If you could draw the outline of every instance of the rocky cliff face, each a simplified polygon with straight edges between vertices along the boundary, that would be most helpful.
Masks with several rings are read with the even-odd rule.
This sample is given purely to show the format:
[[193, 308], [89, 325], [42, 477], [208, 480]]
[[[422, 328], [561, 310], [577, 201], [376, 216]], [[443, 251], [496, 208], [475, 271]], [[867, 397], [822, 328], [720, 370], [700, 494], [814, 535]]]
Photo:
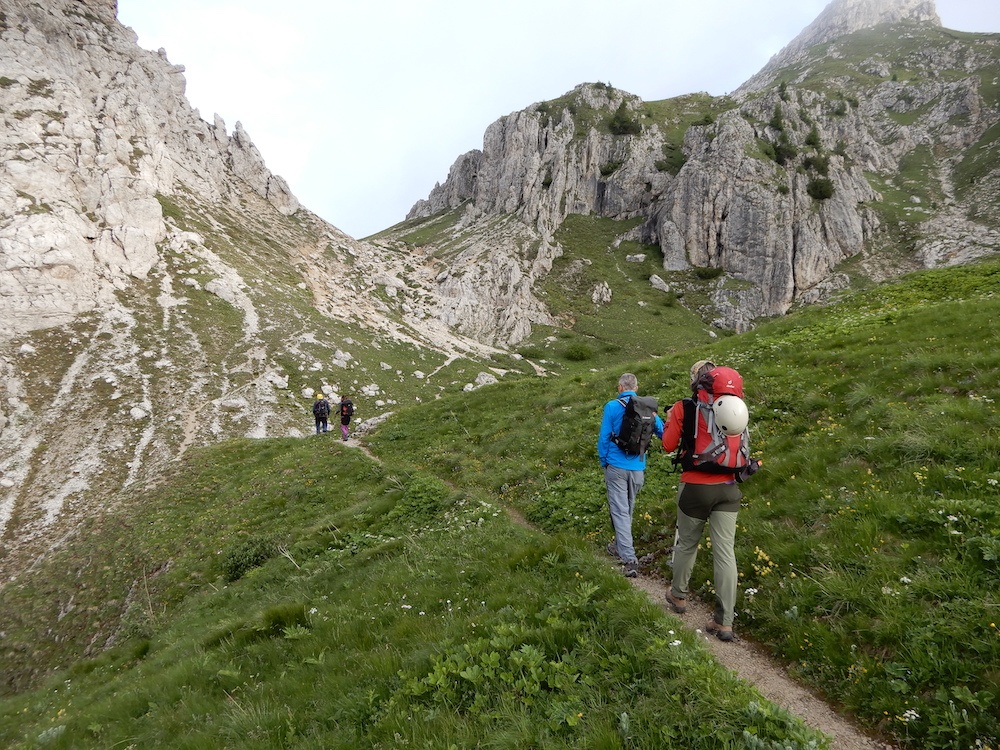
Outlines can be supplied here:
[[[583, 85], [557, 101], [539, 104], [496, 121], [485, 133], [483, 150], [462, 155], [445, 181], [411, 209], [413, 219], [461, 206], [466, 226], [496, 215], [516, 215], [542, 238], [550, 237], [568, 214], [591, 213], [616, 219], [645, 218], [641, 239], [661, 246], [665, 272], [708, 266], [725, 271], [713, 294], [715, 325], [744, 331], [760, 318], [784, 314], [793, 304], [820, 301], [850, 282], [837, 268], [856, 257], [863, 272], [877, 279], [924, 264], [963, 262], [998, 249], [997, 236], [985, 215], [996, 193], [992, 169], [979, 157], [982, 182], [975, 188], [954, 173], [1000, 118], [993, 82], [997, 74], [998, 38], [955, 35], [942, 30], [933, 3], [922, 0], [834, 0], [821, 16], [731, 99], [683, 98], [668, 103], [649, 103], [599, 84]], [[967, 216], [972, 205], [980, 206], [978, 223]]]
[[[622, 218], [640, 215], [651, 206], [651, 194], [644, 181], [651, 179], [661, 186], [665, 183], [653, 166], [663, 142], [655, 130], [635, 137], [630, 142], [608, 137], [595, 129], [582, 133], [569, 107], [590, 113], [623, 110], [636, 113], [643, 104], [637, 97], [599, 85], [582, 85], [556, 105], [536, 105], [498, 120], [485, 131], [483, 151], [472, 151], [458, 158], [444, 184], [436, 186], [427, 199], [416, 204], [406, 218], [419, 219], [462, 206], [463, 213], [459, 228], [466, 251], [450, 263], [450, 272], [440, 279], [443, 318], [463, 333], [502, 346], [514, 346], [530, 334], [532, 323], [553, 325], [555, 320], [535, 291], [539, 280], [545, 277], [562, 250], [552, 236], [568, 215], [594, 213]], [[515, 231], [509, 222], [503, 234], [492, 228], [492, 217], [516, 216], [522, 225]], [[618, 165], [614, 180], [601, 176], [610, 165]], [[455, 287], [457, 277], [465, 280], [462, 290]], [[477, 231], [478, 226], [490, 226], [484, 236]]]
[[0, 155], [0, 242], [7, 260], [0, 274], [0, 335], [8, 336], [73, 320], [78, 314], [104, 306], [129, 279], [144, 279], [159, 258], [156, 246], [167, 235], [158, 195], [170, 195], [184, 187], [215, 201], [251, 188], [285, 213], [294, 213], [299, 205], [283, 181], [267, 171], [262, 158], [239, 123], [230, 137], [220, 119], [210, 125], [186, 104], [182, 67], [170, 65], [163, 56], [138, 49], [134, 35], [115, 21], [116, 2], [38, 3], [4, 2], [0, 55], [5, 61], [5, 75], [0, 88], [0, 105], [5, 113]]
[[[470, 201], [465, 213], [466, 223], [493, 214], [516, 213], [543, 234], [551, 234], [568, 214], [596, 212], [608, 215], [639, 215], [650, 202], [644, 182], [649, 170], [640, 168], [658, 159], [663, 138], [656, 131], [640, 133], [627, 140], [607, 136], [596, 128], [582, 130], [570, 109], [590, 113], [616, 112], [620, 108], [633, 115], [643, 108], [640, 98], [600, 85], [582, 85], [566, 97], [567, 103], [536, 105], [496, 121], [485, 132], [483, 150], [466, 153], [454, 165], [445, 184], [434, 189], [427, 200], [416, 203], [407, 218], [426, 216]], [[616, 164], [614, 180], [605, 179], [601, 172]]]
[[[430, 289], [443, 268], [436, 259], [354, 240], [301, 207], [283, 179], [271, 173], [240, 122], [231, 133], [219, 117], [208, 123], [185, 99], [183, 68], [137, 46], [135, 34], [116, 20], [114, 0], [0, 1], [0, 239], [0, 577], [5, 578], [74, 525], [74, 519], [114, 502], [194, 444], [236, 436], [305, 435], [311, 428], [310, 408], [313, 391], [354, 394], [360, 422], [386, 414], [398, 400], [431, 397], [443, 387], [433, 376], [455, 362], [475, 363], [497, 354], [487, 371], [493, 378], [522, 364], [442, 324]], [[478, 379], [476, 368], [468, 375], [449, 371], [447, 385], [455, 378]]]

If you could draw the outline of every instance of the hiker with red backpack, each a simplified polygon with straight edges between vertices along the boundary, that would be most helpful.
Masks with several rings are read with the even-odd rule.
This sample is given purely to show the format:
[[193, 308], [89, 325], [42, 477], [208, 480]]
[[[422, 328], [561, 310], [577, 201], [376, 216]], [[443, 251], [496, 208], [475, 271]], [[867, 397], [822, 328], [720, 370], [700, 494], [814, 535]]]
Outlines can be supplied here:
[[659, 437], [663, 435], [663, 422], [657, 413], [657, 401], [651, 397], [637, 396], [638, 381], [634, 374], [624, 373], [618, 381], [618, 398], [608, 401], [605, 405], [597, 445], [600, 466], [604, 472], [608, 504], [615, 540], [607, 546], [608, 553], [620, 561], [625, 577], [637, 577], [639, 570], [638, 561], [634, 548], [632, 534], [632, 522], [637, 496], [643, 485], [647, 449], [653, 434]]
[[690, 370], [692, 397], [677, 401], [670, 409], [662, 439], [663, 449], [678, 452], [674, 460], [682, 469], [678, 498], [676, 533], [672, 559], [673, 579], [666, 595], [668, 605], [677, 613], [685, 613], [690, 579], [706, 523], [709, 527], [716, 594], [714, 617], [705, 627], [721, 641], [732, 641], [738, 578], [735, 550], [736, 521], [742, 495], [738, 485], [758, 470], [761, 462], [749, 456], [748, 413], [743, 398], [742, 376], [732, 368], [716, 366], [708, 360], [699, 360]]

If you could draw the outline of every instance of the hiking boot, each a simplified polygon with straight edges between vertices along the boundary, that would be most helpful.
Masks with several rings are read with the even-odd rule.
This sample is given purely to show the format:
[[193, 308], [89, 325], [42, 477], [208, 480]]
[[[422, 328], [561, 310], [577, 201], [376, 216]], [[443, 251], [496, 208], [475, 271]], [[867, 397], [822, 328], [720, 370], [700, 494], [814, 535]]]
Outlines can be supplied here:
[[623, 573], [625, 577], [633, 578], [639, 576], [639, 568], [637, 560], [623, 563]]
[[707, 633], [715, 635], [718, 640], [725, 642], [730, 642], [734, 640], [734, 634], [731, 627], [725, 628], [717, 623], [713, 619], [706, 625], [705, 629]]
[[668, 589], [666, 596], [667, 605], [671, 608], [674, 613], [683, 614], [686, 612], [686, 599], [673, 596], [671, 592]]
[[607, 553], [614, 559], [620, 559], [616, 546], [614, 542], [608, 542], [606, 549]]

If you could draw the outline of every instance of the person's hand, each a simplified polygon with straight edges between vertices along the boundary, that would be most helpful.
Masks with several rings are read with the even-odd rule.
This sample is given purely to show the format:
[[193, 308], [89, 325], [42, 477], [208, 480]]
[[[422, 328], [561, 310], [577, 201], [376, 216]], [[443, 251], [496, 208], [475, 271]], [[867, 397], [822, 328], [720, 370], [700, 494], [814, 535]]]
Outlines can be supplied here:
[[758, 459], [750, 459], [749, 463], [740, 472], [735, 475], [735, 480], [737, 483], [741, 483], [745, 481], [759, 470], [762, 465], [763, 461]]

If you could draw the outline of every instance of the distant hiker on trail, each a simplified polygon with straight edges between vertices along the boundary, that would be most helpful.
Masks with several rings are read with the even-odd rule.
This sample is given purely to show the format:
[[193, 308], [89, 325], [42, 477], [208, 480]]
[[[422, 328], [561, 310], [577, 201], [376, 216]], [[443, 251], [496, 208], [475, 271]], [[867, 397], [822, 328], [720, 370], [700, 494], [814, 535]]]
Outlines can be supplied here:
[[656, 413], [658, 404], [654, 398], [637, 396], [638, 383], [635, 374], [625, 373], [619, 379], [617, 388], [619, 397], [608, 401], [604, 407], [597, 448], [600, 465], [604, 472], [608, 506], [615, 540], [607, 545], [607, 553], [621, 561], [625, 577], [637, 577], [639, 570], [632, 535], [632, 523], [637, 495], [643, 486], [647, 449], [653, 434], [659, 437], [663, 434], [663, 421]]
[[342, 395], [339, 407], [342, 436], [342, 440], [347, 441], [349, 436], [349, 425], [354, 412], [354, 406], [351, 400], [347, 395]]
[[705, 627], [721, 641], [732, 641], [738, 574], [734, 547], [738, 512], [742, 495], [738, 484], [757, 471], [761, 462], [749, 457], [748, 416], [744, 402], [742, 378], [734, 369], [716, 366], [708, 360], [699, 360], [690, 369], [692, 397], [675, 402], [669, 412], [661, 443], [666, 452], [680, 448], [675, 462], [681, 465], [676, 531], [672, 562], [673, 580], [666, 594], [667, 604], [677, 613], [685, 613], [690, 579], [707, 521], [709, 528], [716, 600], [713, 618]]
[[316, 434], [325, 433], [328, 431], [328, 419], [331, 410], [331, 406], [329, 402], [322, 393], [317, 393], [315, 399], [313, 406], [313, 413], [315, 420], [315, 426]]

